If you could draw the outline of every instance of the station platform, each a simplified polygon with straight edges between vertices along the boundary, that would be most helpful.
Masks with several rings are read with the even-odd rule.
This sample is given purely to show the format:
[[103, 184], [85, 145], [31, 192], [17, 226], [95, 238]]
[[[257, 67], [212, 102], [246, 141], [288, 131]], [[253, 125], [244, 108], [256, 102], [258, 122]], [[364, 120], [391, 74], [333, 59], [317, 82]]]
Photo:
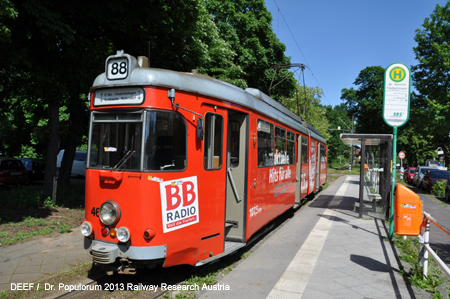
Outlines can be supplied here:
[[389, 232], [389, 223], [382, 220], [380, 215], [364, 212], [363, 220], [359, 218], [359, 176], [341, 176], [319, 194], [317, 198], [300, 211], [247, 258], [217, 283], [223, 286], [224, 290], [210, 290], [201, 294], [201, 299], [226, 298], [315, 298], [387, 298], [431, 298], [430, 294], [407, 285], [399, 272], [401, 267], [395, 247], [387, 239]]

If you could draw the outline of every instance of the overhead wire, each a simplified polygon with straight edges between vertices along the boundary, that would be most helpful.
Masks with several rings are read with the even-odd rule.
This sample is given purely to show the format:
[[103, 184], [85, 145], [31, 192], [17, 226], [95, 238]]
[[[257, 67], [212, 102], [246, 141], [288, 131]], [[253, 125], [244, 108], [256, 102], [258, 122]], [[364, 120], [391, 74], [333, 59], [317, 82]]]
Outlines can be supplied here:
[[[295, 37], [279, 7], [276, 1], [277, 0], [274, 0], [274, 2], [277, 8], [279, 16], [280, 15], [281, 15], [284, 21], [300, 52], [306, 64], [310, 70], [312, 75], [316, 82], [318, 86], [322, 91], [323, 92], [323, 96], [329, 104], [329, 105], [333, 106], [332, 105], [326, 96], [326, 95], [316, 77], [305, 56], [298, 43]], [[279, 28], [279, 23], [278, 26]], [[278, 28], [277, 31], [279, 30]]]

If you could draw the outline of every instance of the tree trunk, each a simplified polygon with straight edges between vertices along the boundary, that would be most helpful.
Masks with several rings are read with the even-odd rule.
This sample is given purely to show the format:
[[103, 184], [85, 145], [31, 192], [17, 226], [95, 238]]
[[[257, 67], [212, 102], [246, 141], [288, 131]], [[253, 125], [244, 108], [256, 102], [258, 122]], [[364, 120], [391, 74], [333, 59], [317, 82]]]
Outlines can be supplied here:
[[51, 197], [53, 190], [53, 179], [56, 174], [56, 165], [59, 143], [59, 135], [58, 131], [59, 127], [59, 103], [50, 101], [48, 105], [49, 121], [48, 125], [50, 136], [47, 147], [46, 164], [44, 182], [44, 198]]
[[81, 89], [81, 83], [79, 79], [77, 80], [75, 79], [70, 87], [69, 96], [69, 104], [68, 106], [70, 114], [69, 121], [69, 136], [65, 149], [64, 155], [61, 163], [61, 167], [59, 176], [58, 181], [58, 185], [63, 186], [68, 186], [70, 183], [71, 172], [73, 164], [74, 159], [76, 155], [76, 148], [78, 144], [78, 138], [81, 130], [80, 128], [82, 119], [84, 114], [86, 110], [85, 103], [80, 99]]
[[[80, 129], [80, 119], [81, 117], [79, 108], [75, 108], [70, 112], [69, 125], [69, 137], [68, 141], [61, 164], [60, 174], [58, 180], [58, 185], [64, 186], [68, 186], [70, 183], [70, 178], [73, 162], [76, 152], [77, 142]], [[79, 98], [79, 93], [78, 96], [78, 101], [80, 101]], [[77, 100], [73, 96], [73, 100]]]

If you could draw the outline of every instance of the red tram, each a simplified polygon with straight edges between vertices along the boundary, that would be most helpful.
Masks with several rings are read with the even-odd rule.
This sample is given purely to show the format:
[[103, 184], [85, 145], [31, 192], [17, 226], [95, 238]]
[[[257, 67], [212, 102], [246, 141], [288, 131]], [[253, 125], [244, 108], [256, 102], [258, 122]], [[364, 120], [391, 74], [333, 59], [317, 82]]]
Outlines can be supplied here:
[[[161, 263], [165, 267], [182, 264], [203, 265], [243, 247], [254, 234], [269, 222], [290, 208], [297, 207], [308, 194], [316, 192], [327, 180], [327, 145], [319, 132], [300, 118], [259, 90], [249, 88], [244, 90], [233, 85], [196, 73], [184, 73], [147, 67], [147, 57], [135, 58], [120, 51], [106, 59], [105, 72], [95, 79], [90, 95], [90, 124], [86, 178], [86, 203], [85, 220], [81, 225], [85, 249], [90, 251], [96, 264], [104, 266], [108, 273], [133, 274], [139, 266], [153, 267]], [[113, 266], [119, 260], [121, 266]]]

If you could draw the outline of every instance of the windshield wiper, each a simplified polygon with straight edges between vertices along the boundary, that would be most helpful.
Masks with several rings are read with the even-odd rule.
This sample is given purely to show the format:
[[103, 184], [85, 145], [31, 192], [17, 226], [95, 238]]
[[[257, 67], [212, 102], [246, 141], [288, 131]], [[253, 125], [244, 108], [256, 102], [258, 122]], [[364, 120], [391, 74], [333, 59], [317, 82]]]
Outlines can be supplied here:
[[128, 158], [131, 158], [135, 152], [134, 150], [129, 150], [121, 160], [113, 167], [111, 171], [118, 170], [130, 159]]
[[172, 160], [172, 164], [164, 165], [165, 166], [160, 166], [160, 170], [163, 170], [167, 167], [175, 167], [175, 160]]

